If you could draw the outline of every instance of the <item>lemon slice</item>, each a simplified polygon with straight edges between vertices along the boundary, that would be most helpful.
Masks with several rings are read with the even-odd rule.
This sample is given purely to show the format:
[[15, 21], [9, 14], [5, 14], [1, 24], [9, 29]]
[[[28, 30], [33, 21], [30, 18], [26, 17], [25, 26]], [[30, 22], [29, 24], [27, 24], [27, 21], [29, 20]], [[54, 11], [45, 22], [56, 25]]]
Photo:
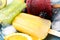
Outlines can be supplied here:
[[7, 0], [0, 0], [0, 8], [1, 10], [4, 6], [5, 8], [5, 6], [7, 2]]
[[15, 33], [11, 34], [7, 36], [6, 35], [4, 39], [7, 40], [32, 40], [32, 37], [26, 34], [20, 33]]

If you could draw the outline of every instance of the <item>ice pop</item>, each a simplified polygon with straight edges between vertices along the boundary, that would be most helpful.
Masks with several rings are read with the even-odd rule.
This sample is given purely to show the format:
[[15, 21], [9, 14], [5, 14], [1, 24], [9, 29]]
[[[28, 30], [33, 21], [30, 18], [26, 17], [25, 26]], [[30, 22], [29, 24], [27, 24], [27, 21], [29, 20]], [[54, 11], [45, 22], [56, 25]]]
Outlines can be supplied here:
[[0, 22], [3, 26], [7, 26], [7, 25], [11, 24], [11, 23], [15, 16], [16, 16], [26, 7], [26, 3], [25, 5], [24, 0], [12, 0], [14, 1], [1, 10], [0, 11]]
[[[52, 8], [60, 8], [60, 0], [26, 0], [27, 8], [28, 13], [35, 15], [40, 16], [44, 18], [45, 18], [46, 14], [48, 17], [47, 19], [51, 19], [52, 17]], [[40, 13], [43, 12], [45, 13]], [[44, 14], [45, 14], [45, 15], [44, 16]]]
[[[28, 14], [22, 13], [16, 17], [15, 20], [13, 21], [13, 25], [15, 27], [16, 30], [20, 31], [20, 32], [26, 33], [34, 37], [36, 37], [36, 38], [44, 39], [47, 36], [48, 33], [60, 37], [59, 35], [60, 35], [60, 33], [54, 30], [50, 29], [51, 23], [49, 20], [43, 19], [42, 18]], [[58, 34], [59, 34], [59, 35]]]

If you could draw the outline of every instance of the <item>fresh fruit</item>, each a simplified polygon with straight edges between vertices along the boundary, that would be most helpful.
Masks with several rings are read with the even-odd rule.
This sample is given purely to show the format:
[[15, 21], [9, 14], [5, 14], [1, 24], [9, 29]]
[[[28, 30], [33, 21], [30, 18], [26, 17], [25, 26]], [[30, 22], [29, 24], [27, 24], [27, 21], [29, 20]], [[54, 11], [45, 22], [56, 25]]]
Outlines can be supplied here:
[[15, 33], [11, 34], [7, 36], [6, 35], [4, 39], [7, 40], [32, 40], [32, 37], [26, 34], [20, 33]]
[[0, 0], [0, 9], [1, 9], [6, 6], [7, 2], [7, 0]]

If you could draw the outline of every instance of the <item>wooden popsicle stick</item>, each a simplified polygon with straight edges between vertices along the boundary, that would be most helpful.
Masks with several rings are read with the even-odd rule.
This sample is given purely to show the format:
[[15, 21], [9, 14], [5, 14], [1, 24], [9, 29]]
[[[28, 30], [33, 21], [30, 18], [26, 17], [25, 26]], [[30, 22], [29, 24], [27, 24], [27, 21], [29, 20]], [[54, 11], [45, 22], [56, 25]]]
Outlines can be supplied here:
[[52, 8], [60, 8], [60, 4], [56, 4], [52, 6], [54, 7]]
[[59, 32], [55, 30], [50, 29], [48, 33], [58, 37], [60, 37], [60, 32]]

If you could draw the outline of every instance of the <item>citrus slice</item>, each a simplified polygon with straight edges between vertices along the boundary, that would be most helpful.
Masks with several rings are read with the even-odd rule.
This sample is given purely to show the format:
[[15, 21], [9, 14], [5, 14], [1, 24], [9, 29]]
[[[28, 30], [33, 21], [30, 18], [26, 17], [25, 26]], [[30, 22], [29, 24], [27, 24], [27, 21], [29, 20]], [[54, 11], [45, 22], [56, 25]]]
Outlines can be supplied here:
[[11, 34], [7, 36], [6, 35], [4, 39], [7, 40], [32, 40], [32, 37], [26, 34], [20, 33], [15, 33]]
[[6, 5], [7, 1], [8, 0], [0, 0], [0, 9], [1, 9]]

